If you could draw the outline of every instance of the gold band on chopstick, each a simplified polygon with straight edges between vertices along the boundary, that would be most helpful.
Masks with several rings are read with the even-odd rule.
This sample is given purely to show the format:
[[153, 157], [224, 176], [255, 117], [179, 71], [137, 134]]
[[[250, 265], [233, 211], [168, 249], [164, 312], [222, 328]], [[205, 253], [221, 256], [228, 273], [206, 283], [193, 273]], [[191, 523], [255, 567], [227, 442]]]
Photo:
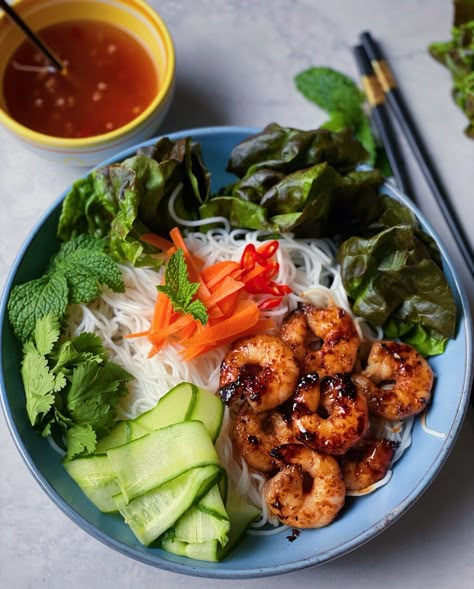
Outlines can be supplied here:
[[376, 106], [384, 102], [385, 98], [384, 92], [376, 76], [374, 75], [364, 75], [361, 79], [363, 89], [370, 107]]
[[380, 83], [382, 87], [384, 92], [388, 92], [396, 87], [396, 83], [388, 65], [384, 60], [380, 60], [376, 61], [372, 61], [372, 66]]

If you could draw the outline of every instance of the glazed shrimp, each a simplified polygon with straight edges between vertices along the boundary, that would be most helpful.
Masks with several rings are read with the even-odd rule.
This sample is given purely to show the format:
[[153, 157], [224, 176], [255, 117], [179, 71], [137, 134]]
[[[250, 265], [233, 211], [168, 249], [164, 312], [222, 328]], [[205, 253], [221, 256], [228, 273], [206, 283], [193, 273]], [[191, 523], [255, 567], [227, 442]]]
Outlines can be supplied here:
[[319, 308], [309, 304], [305, 304], [285, 317], [280, 330], [280, 336], [290, 347], [306, 373], [315, 372], [321, 377], [342, 372], [350, 372], [355, 364], [360, 341], [351, 316], [342, 308], [335, 306], [324, 308]]
[[433, 373], [427, 361], [410, 345], [391, 341], [380, 341], [373, 344], [369, 354], [367, 366], [363, 373], [368, 380], [358, 379], [359, 383], [363, 388], [371, 411], [375, 414], [389, 420], [400, 420], [418, 414], [425, 408], [431, 397], [431, 391], [433, 383]]
[[278, 473], [265, 484], [264, 495], [270, 510], [283, 524], [299, 528], [319, 528], [327, 525], [332, 522], [345, 503], [345, 487], [339, 465], [334, 457], [321, 454], [299, 444], [289, 444], [275, 448], [272, 452], [276, 458], [285, 464]]
[[341, 459], [341, 465], [345, 484], [347, 491], [360, 491], [369, 487], [384, 478], [389, 469], [399, 443], [383, 438], [379, 439], [365, 439], [348, 451]]
[[299, 367], [291, 349], [277, 336], [263, 334], [242, 339], [237, 342], [232, 350], [227, 354], [222, 362], [220, 372], [220, 394], [223, 401], [228, 402], [237, 395], [244, 395], [255, 412], [266, 411], [278, 406], [292, 396], [299, 376]]
[[244, 402], [236, 417], [234, 425], [234, 440], [239, 451], [249, 466], [263, 473], [271, 473], [277, 470], [278, 464], [276, 460], [271, 454], [272, 449], [283, 444], [292, 443], [297, 443], [291, 424], [291, 406], [287, 413], [282, 409], [278, 408], [268, 412], [255, 413], [247, 402]]
[[321, 347], [314, 350], [314, 344], [310, 345], [305, 355], [304, 372], [317, 372], [320, 377], [345, 372], [351, 372], [355, 363], [360, 342], [354, 323], [350, 315], [342, 308], [335, 306], [330, 306], [326, 308], [318, 308], [312, 305], [304, 305], [303, 310], [309, 329], [321, 342]]
[[293, 413], [293, 426], [297, 439], [312, 449], [325, 453], [340, 455], [345, 453], [365, 435], [369, 428], [369, 416], [367, 402], [364, 396], [358, 389], [348, 373], [342, 373], [332, 376], [327, 376], [321, 380], [313, 373], [302, 377], [295, 394]]
[[300, 365], [303, 367], [309, 330], [304, 313], [304, 312], [301, 308], [289, 313], [284, 319], [280, 328], [280, 337], [292, 350]]

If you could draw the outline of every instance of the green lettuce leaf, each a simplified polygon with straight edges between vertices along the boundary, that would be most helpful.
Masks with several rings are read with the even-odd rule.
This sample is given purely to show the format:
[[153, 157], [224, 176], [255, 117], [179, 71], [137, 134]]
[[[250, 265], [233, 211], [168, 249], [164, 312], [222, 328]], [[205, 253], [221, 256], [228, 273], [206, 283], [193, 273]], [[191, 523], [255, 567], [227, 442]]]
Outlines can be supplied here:
[[452, 37], [450, 41], [432, 43], [429, 47], [429, 51], [432, 57], [449, 69], [453, 84], [452, 95], [456, 103], [464, 112], [468, 119], [469, 123], [465, 130], [467, 136], [474, 139], [474, 3], [465, 0], [456, 4], [456, 14], [455, 25], [451, 30]]
[[170, 198], [174, 199], [173, 209], [178, 217], [185, 219], [197, 219], [199, 206], [208, 200], [210, 191], [210, 174], [203, 164], [200, 148], [189, 137], [174, 142], [165, 137], [159, 140], [156, 145], [138, 150], [137, 155], [126, 160], [95, 171], [76, 183], [64, 201], [58, 227], [58, 236], [63, 242], [83, 233], [106, 238], [108, 251], [117, 261], [128, 261], [135, 265], [160, 266], [163, 258], [155, 256], [157, 249], [140, 241], [142, 233], [152, 232], [166, 236], [171, 228], [177, 224], [169, 213]]
[[226, 169], [241, 178], [263, 168], [276, 170], [288, 174], [295, 171], [321, 163], [326, 162], [340, 172], [348, 171], [366, 159], [368, 154], [359, 142], [353, 138], [350, 131], [343, 131], [335, 133], [326, 129], [319, 129], [307, 131], [291, 128], [282, 127], [275, 122], [266, 127], [262, 132], [252, 136], [240, 143], [233, 149]]
[[375, 325], [386, 326], [388, 337], [398, 336], [418, 347], [421, 353], [428, 355], [436, 354], [443, 350], [448, 338], [453, 338], [456, 325], [456, 307], [448, 284], [442, 270], [436, 261], [431, 258], [430, 251], [418, 237], [415, 229], [407, 225], [399, 225], [384, 230], [369, 238], [351, 237], [341, 244], [338, 254], [343, 283], [347, 293], [353, 302], [353, 311]]

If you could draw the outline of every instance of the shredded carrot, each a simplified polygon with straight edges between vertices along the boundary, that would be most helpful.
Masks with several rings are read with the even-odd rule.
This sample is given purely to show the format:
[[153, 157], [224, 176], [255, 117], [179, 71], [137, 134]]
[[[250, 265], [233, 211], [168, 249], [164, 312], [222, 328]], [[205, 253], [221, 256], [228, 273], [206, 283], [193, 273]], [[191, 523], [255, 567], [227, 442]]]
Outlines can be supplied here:
[[145, 233], [140, 236], [140, 240], [153, 246], [165, 252], [172, 250], [174, 246], [172, 242], [167, 239], [153, 233]]
[[152, 343], [157, 344], [171, 335], [175, 334], [183, 328], [187, 327], [191, 323], [195, 320], [193, 316], [189, 314], [185, 314], [187, 315], [182, 315], [174, 321], [165, 327], [162, 328], [155, 331], [149, 331], [149, 338]]
[[131, 338], [130, 339], [134, 338], [147, 336], [149, 333], [148, 329], [147, 331], [138, 332], [127, 334], [123, 337], [127, 338]]
[[171, 303], [168, 297], [163, 292], [158, 292], [157, 295], [153, 318], [151, 323], [150, 332], [155, 332], [164, 327], [169, 323], [172, 311]]
[[211, 295], [206, 302], [208, 308], [213, 306], [221, 301], [230, 295], [231, 295], [244, 288], [244, 283], [236, 280], [229, 276], [227, 276], [219, 285], [219, 286]]
[[245, 299], [240, 301], [234, 313], [224, 321], [211, 325], [207, 323], [201, 333], [196, 335], [187, 342], [187, 346], [191, 346], [197, 344], [206, 344], [209, 342], [216, 342], [225, 338], [238, 335], [242, 331], [247, 329], [254, 325], [258, 320], [260, 316], [260, 312], [255, 302]]
[[[180, 342], [183, 348], [181, 355], [182, 360], [190, 360], [223, 344], [229, 343], [240, 337], [270, 331], [276, 326], [273, 320], [261, 318], [261, 309], [277, 307], [283, 292], [274, 292], [279, 285], [271, 281], [278, 270], [278, 263], [272, 259], [278, 247], [277, 240], [267, 242], [256, 249], [251, 243], [246, 247], [240, 263], [232, 261], [220, 261], [203, 269], [203, 261], [189, 251], [180, 230], [176, 227], [170, 231], [171, 242], [152, 233], [141, 235], [142, 240], [155, 246], [170, 254], [179, 249], [183, 251], [190, 281], [199, 283], [199, 288], [195, 296], [205, 305], [208, 313], [208, 321], [204, 325], [190, 314], [183, 314], [175, 311], [169, 297], [160, 291], [157, 295], [150, 330], [129, 335], [126, 337], [147, 337], [152, 345], [148, 357], [156, 355], [169, 340], [173, 339]], [[252, 292], [263, 292], [271, 293], [273, 297], [257, 304]]]
[[209, 289], [212, 289], [229, 276], [236, 279], [241, 275], [242, 271], [239, 264], [233, 261], [221, 261], [207, 267], [202, 270], [201, 275]]

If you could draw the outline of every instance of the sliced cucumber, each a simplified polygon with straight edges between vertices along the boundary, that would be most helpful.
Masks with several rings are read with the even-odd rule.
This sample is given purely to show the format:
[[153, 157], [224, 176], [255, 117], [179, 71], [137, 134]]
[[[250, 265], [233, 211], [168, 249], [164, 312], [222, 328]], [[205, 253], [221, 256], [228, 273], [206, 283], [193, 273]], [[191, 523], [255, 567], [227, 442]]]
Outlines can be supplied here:
[[217, 562], [220, 560], [221, 546], [217, 540], [211, 540], [203, 542], [193, 543], [184, 542], [177, 539], [171, 535], [165, 534], [160, 543], [161, 547], [168, 552], [179, 556], [183, 556], [194, 559], [211, 562]]
[[[218, 538], [208, 538], [212, 535], [213, 526], [220, 520], [210, 515], [205, 521], [205, 525], [193, 536], [190, 527], [190, 517], [194, 525], [199, 521], [196, 515], [197, 507], [193, 508], [183, 515], [174, 528], [165, 533], [160, 541], [161, 547], [165, 550], [174, 554], [205, 561], [216, 562], [222, 560], [238, 543], [252, 521], [256, 519], [260, 513], [259, 509], [250, 504], [233, 490], [229, 491], [229, 500], [227, 504], [227, 509], [230, 519], [229, 523], [228, 539], [221, 542]], [[202, 541], [188, 541], [195, 538]]]
[[224, 402], [217, 396], [208, 391], [201, 388], [197, 388], [197, 395], [196, 400], [190, 414], [189, 419], [202, 421], [208, 430], [213, 442], [215, 442], [219, 434], [222, 425], [224, 413]]
[[[220, 482], [219, 485], [216, 485], [210, 489], [208, 493], [200, 500], [196, 507], [203, 512], [212, 515], [217, 518], [228, 520], [229, 518], [223, 501], [221, 496], [220, 487]], [[226, 476], [225, 470], [223, 476]]]
[[228, 496], [226, 504], [226, 510], [230, 519], [230, 526], [229, 539], [227, 543], [220, 552], [219, 557], [220, 561], [231, 552], [238, 543], [251, 523], [257, 519], [261, 512], [258, 508], [248, 502], [246, 498], [241, 495], [234, 489], [230, 488], [228, 492]]
[[129, 421], [119, 421], [110, 432], [108, 435], [98, 441], [95, 450], [95, 454], [105, 454], [108, 449], [127, 443], [131, 438], [131, 429]]
[[189, 543], [198, 543], [216, 539], [222, 546], [227, 542], [230, 525], [229, 520], [222, 519], [201, 511], [195, 506], [185, 512], [176, 523], [173, 528], [173, 539]]
[[138, 497], [127, 504], [122, 494], [115, 497], [117, 507], [140, 542], [147, 546], [167, 530], [215, 484], [221, 475], [221, 467], [214, 465], [210, 465], [190, 469], [171, 481]]
[[66, 470], [71, 477], [79, 486], [84, 493], [95, 506], [102, 512], [109, 512], [118, 511], [113, 496], [120, 492], [115, 473], [107, 456], [105, 455], [90, 456], [83, 458], [77, 458], [63, 463]]
[[224, 405], [221, 399], [215, 395], [190, 383], [185, 382], [177, 385], [165, 394], [159, 401], [155, 407], [130, 422], [132, 430], [132, 439], [136, 439], [144, 434], [179, 422], [195, 420], [202, 421], [208, 430], [213, 442], [217, 439], [222, 424], [224, 412]]
[[223, 546], [227, 541], [230, 525], [229, 519], [220, 495], [219, 487], [216, 483], [195, 506], [190, 509], [179, 519], [171, 531], [174, 539], [189, 543], [195, 543], [216, 540]]
[[155, 430], [151, 430], [139, 424], [134, 420], [129, 421], [130, 433], [130, 441], [132, 441], [142, 437], [150, 433]]
[[154, 431], [172, 424], [188, 420], [196, 399], [197, 393], [197, 387], [189, 383], [180, 383], [170, 390], [162, 397], [154, 408], [139, 416], [134, 420], [135, 424], [149, 431]]
[[127, 502], [175, 478], [189, 469], [211, 464], [219, 465], [219, 459], [205, 426], [200, 421], [189, 421], [172, 425], [158, 430], [122, 446], [110, 449], [107, 454], [116, 473], [119, 485]]

